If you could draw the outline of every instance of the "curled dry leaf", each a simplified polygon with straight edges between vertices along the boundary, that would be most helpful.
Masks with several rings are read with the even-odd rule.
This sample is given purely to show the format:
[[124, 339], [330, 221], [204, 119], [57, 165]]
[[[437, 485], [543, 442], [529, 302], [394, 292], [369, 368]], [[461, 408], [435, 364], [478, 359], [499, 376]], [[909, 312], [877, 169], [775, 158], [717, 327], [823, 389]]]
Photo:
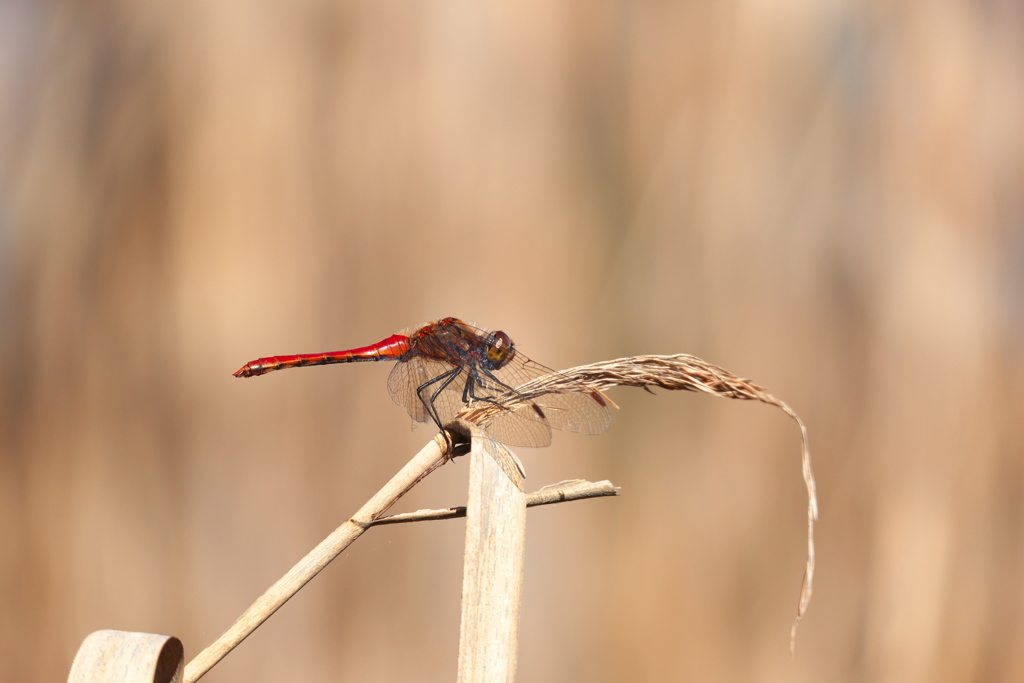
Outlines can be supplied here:
[[652, 355], [628, 357], [581, 366], [539, 377], [519, 386], [515, 390], [492, 401], [475, 403], [460, 412], [457, 417], [484, 427], [496, 416], [509, 411], [528, 409], [532, 401], [548, 394], [598, 392], [618, 386], [694, 391], [727, 398], [758, 401], [778, 407], [793, 419], [800, 428], [802, 443], [802, 469], [808, 497], [807, 520], [808, 557], [796, 617], [791, 630], [791, 652], [795, 647], [796, 627], [805, 613], [811, 599], [815, 558], [813, 530], [817, 515], [817, 505], [815, 481], [812, 473], [807, 431], [801, 419], [787, 404], [776, 398], [762, 387], [691, 355], [679, 354], [670, 356]]

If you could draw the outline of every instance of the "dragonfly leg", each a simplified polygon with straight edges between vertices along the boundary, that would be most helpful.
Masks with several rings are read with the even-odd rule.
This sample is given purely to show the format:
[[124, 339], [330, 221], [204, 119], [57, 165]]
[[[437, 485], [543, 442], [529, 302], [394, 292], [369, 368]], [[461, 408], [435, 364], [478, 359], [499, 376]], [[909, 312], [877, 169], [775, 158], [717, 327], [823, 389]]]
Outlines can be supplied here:
[[489, 397], [477, 396], [475, 390], [477, 383], [475, 373], [471, 370], [468, 374], [466, 383], [464, 387], [462, 399], [463, 403], [468, 405], [472, 402], [479, 401], [485, 401], [491, 398]]
[[482, 381], [471, 372], [464, 391], [464, 402], [467, 396], [474, 401], [482, 401], [498, 405], [498, 401], [492, 396], [477, 396], [475, 390], [478, 384], [481, 389], [497, 393], [501, 392], [506, 393], [515, 393], [514, 388], [501, 381], [490, 372], [484, 368], [479, 368], [482, 373], [493, 382], [495, 386], [489, 384]]
[[[434, 402], [441, 392], [450, 385], [462, 370], [462, 366], [457, 366], [429, 380], [418, 387], [416, 392], [428, 415], [441, 431], [444, 437], [450, 454], [454, 447], [442, 423]], [[425, 390], [440, 382], [440, 386], [428, 398], [424, 394]]]
[[[479, 371], [496, 385], [492, 386], [482, 381], [477, 376], [476, 383], [484, 389], [494, 392], [503, 391], [505, 396], [515, 396], [516, 390], [503, 382], [486, 369], [481, 367]], [[506, 411], [513, 410], [493, 396], [476, 396], [473, 389], [469, 389], [470, 394], [473, 399], [490, 403]], [[530, 403], [536, 416], [546, 423], [546, 416], [541, 407], [531, 400]], [[467, 389], [473, 378], [472, 373], [467, 383]]]
[[[480, 370], [484, 375], [492, 381], [502, 390], [509, 392], [514, 392], [515, 388], [506, 384], [499, 379], [488, 370], [481, 367]], [[491, 389], [493, 388], [482, 384], [486, 389]]]
[[[499, 405], [498, 401], [492, 396], [486, 395], [477, 395], [475, 390], [478, 384], [483, 389], [491, 391], [497, 391], [483, 382], [478, 381], [474, 373], [470, 371], [463, 393], [463, 402], [468, 405], [472, 402], [487, 402], [495, 405]], [[499, 382], [503, 388], [505, 386]]]

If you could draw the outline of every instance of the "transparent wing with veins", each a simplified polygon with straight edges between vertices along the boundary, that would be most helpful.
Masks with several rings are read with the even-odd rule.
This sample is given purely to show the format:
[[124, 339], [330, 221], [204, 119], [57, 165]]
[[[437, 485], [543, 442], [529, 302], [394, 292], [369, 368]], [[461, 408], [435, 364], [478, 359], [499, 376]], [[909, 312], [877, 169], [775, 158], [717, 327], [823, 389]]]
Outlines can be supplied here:
[[[419, 356], [399, 363], [392, 369], [388, 381], [388, 391], [394, 401], [405, 408], [410, 416], [416, 421], [425, 422], [431, 421], [425, 402], [420, 398], [419, 387], [426, 385], [421, 393], [427, 402], [437, 393], [432, 402], [442, 424], [449, 422], [459, 410], [465, 407], [462, 397], [468, 374], [468, 366], [457, 366], [444, 361]], [[452, 372], [456, 373], [446, 387], [442, 387]]]

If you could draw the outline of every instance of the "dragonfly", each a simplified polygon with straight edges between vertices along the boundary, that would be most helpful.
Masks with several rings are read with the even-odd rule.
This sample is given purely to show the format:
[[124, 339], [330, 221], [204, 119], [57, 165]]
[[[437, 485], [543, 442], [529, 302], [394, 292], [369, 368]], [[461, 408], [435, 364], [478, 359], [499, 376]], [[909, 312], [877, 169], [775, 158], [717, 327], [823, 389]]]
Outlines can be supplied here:
[[535, 378], [553, 373], [551, 369], [528, 358], [517, 349], [508, 335], [502, 331], [488, 332], [452, 317], [425, 324], [414, 331], [398, 333], [372, 345], [334, 352], [267, 357], [251, 361], [234, 373], [235, 377], [252, 377], [283, 369], [339, 363], [374, 361], [397, 361], [388, 378], [388, 394], [417, 422], [433, 421], [451, 445], [444, 428], [460, 410], [477, 402], [488, 402], [500, 407], [510, 403], [516, 407], [500, 410], [483, 426], [488, 436], [508, 446], [543, 447], [551, 444], [552, 428], [591, 434], [601, 433], [609, 427], [611, 419], [609, 406], [614, 405], [600, 390], [548, 394], [528, 400], [516, 393], [516, 388]]

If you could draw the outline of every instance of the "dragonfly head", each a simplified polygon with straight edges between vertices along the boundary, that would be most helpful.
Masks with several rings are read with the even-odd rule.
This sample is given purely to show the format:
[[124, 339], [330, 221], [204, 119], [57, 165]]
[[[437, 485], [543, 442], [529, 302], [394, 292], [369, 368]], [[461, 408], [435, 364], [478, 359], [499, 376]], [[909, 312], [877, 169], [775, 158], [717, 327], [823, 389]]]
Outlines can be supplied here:
[[507, 334], [502, 331], [496, 331], [489, 334], [487, 338], [485, 357], [490, 370], [494, 370], [499, 369], [511, 361], [514, 355], [514, 349], [512, 341]]

